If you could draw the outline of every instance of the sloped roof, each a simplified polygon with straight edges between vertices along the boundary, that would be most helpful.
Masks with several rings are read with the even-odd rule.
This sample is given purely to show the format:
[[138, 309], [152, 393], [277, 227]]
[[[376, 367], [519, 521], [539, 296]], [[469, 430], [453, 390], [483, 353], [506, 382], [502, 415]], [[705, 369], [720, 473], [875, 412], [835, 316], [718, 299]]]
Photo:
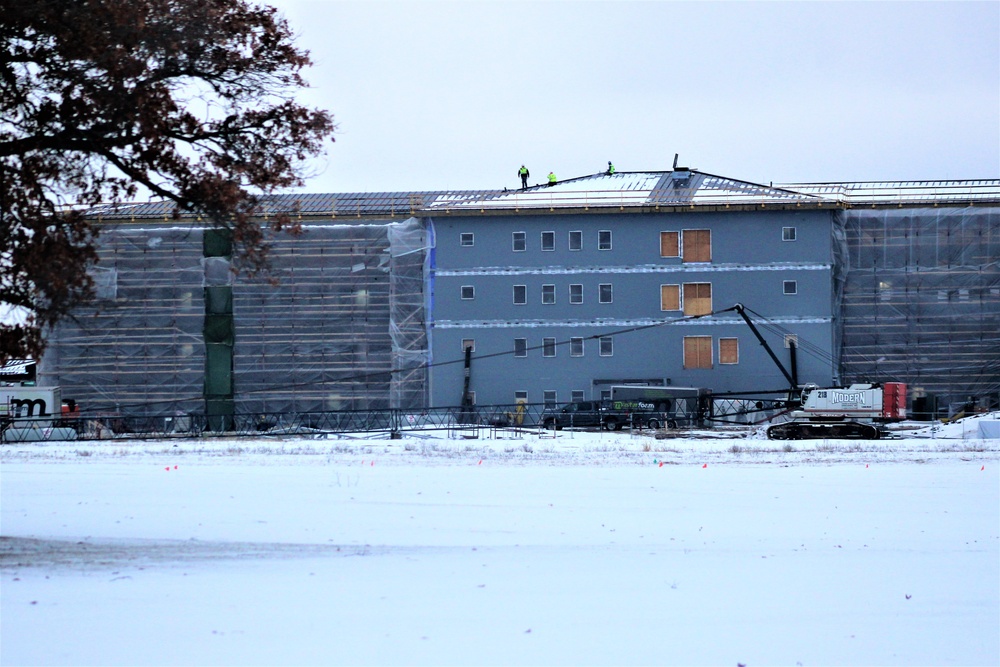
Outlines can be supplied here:
[[[832, 183], [763, 185], [685, 169], [671, 171], [625, 172], [595, 174], [559, 181], [554, 186], [538, 185], [522, 190], [471, 190], [353, 193], [286, 194], [261, 196], [265, 217], [283, 212], [301, 216], [330, 218], [423, 216], [444, 213], [519, 211], [569, 209], [633, 208], [786, 205], [850, 206], [869, 205], [915, 205], [1000, 203], [1000, 179], [984, 180]], [[97, 206], [87, 211], [90, 217], [119, 220], [170, 220], [177, 217], [173, 202], [161, 202]], [[178, 217], [190, 219], [198, 216], [184, 213]]]

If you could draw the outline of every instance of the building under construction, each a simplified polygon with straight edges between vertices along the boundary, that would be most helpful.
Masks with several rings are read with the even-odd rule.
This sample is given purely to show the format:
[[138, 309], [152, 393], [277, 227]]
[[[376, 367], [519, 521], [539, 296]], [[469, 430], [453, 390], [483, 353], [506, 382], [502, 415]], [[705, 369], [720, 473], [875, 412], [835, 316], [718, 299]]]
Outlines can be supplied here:
[[909, 383], [915, 410], [929, 415], [970, 399], [991, 405], [1000, 397], [1000, 180], [761, 185], [678, 168], [672, 171], [599, 174], [520, 191], [502, 191], [283, 195], [266, 199], [267, 213], [291, 212], [302, 225], [302, 235], [271, 238], [271, 275], [252, 279], [234, 270], [229, 236], [194, 217], [175, 219], [170, 204], [153, 202], [92, 210], [101, 227], [96, 300], [51, 331], [38, 383], [58, 386], [87, 410], [151, 415], [310, 412], [390, 407], [409, 409], [476, 403], [555, 402], [601, 398], [614, 382], [710, 387], [718, 393], [769, 389], [781, 377], [729, 307], [738, 302], [750, 308], [778, 351], [797, 340], [801, 381], [821, 384], [895, 380]]

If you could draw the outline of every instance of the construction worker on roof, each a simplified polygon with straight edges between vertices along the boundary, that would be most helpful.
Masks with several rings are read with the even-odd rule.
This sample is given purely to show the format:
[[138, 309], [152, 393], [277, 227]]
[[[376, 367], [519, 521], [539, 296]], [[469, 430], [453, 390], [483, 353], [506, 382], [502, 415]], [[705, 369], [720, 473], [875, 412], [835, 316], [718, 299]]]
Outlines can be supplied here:
[[557, 183], [557, 179], [556, 175], [552, 172], [550, 171], [547, 178], [548, 178], [548, 186], [552, 186], [556, 184]]
[[613, 175], [616, 171], [614, 166], [611, 161], [608, 161], [608, 168], [606, 173], [609, 175]]
[[521, 188], [522, 190], [527, 188], [527, 180], [530, 174], [528, 169], [522, 164], [518, 171], [521, 181]]

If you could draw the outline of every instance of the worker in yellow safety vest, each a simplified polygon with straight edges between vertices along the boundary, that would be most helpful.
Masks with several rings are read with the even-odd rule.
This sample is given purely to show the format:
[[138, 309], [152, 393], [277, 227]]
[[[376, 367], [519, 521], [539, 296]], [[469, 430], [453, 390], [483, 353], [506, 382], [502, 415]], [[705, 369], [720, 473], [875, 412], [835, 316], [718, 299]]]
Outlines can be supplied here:
[[521, 188], [522, 190], [527, 188], [527, 180], [530, 174], [528, 169], [522, 164], [519, 170], [518, 169], [518, 174], [521, 180]]
[[613, 175], [616, 171], [614, 166], [611, 161], [608, 161], [608, 168], [606, 173], [609, 175]]
[[550, 171], [547, 178], [548, 178], [548, 186], [552, 186], [556, 184], [557, 183], [557, 179], [556, 175], [552, 172]]

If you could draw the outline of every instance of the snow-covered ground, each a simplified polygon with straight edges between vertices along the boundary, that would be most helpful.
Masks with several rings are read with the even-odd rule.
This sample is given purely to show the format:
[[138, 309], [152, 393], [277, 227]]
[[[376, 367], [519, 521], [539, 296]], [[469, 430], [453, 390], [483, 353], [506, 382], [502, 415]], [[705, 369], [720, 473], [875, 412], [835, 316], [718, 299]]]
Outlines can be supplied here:
[[0, 446], [0, 664], [197, 665], [423, 664], [442, 665], [777, 665], [1000, 665], [1000, 440], [979, 439], [962, 423], [928, 430], [906, 430], [907, 438], [868, 442], [826, 441], [779, 443], [738, 431], [664, 440], [627, 433], [464, 432], [381, 437], [31, 443]]

